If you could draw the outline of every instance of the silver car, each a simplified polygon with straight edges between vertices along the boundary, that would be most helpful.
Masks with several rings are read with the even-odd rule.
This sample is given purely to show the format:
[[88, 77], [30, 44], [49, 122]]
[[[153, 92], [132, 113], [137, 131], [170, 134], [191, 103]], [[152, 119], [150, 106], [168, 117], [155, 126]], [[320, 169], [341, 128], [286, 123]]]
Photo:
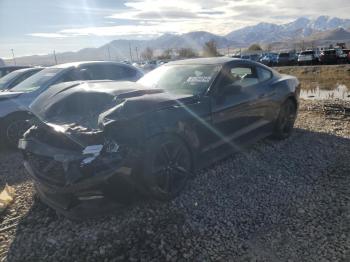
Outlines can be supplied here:
[[45, 69], [28, 78], [7, 92], [0, 92], [0, 138], [2, 142], [10, 146], [16, 146], [18, 140], [23, 134], [29, 126], [27, 119], [33, 118], [28, 111], [29, 105], [43, 92], [53, 85], [64, 82], [92, 80], [136, 81], [144, 75], [139, 69], [132, 66], [120, 63], [112, 62], [97, 61], [95, 62], [80, 62], [58, 65], [51, 67]]

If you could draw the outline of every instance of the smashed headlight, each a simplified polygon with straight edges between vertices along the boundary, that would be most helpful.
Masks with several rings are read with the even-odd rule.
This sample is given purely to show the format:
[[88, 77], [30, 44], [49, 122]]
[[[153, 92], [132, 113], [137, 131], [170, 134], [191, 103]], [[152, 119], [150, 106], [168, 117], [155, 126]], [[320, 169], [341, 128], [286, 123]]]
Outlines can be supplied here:
[[84, 159], [81, 163], [82, 166], [86, 165], [90, 163], [96, 159], [100, 154], [103, 148], [103, 145], [90, 145], [92, 146], [88, 146], [83, 150], [82, 154], [85, 155], [89, 156], [88, 157]]

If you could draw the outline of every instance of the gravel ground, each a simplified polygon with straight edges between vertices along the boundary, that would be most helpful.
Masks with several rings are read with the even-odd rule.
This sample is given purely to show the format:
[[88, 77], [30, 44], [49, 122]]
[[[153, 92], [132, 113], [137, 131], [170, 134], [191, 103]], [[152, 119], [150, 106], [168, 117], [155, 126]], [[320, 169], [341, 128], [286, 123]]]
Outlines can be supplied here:
[[198, 174], [182, 195], [170, 203], [148, 202], [139, 202], [123, 210], [117, 215], [80, 222], [72, 221], [58, 216], [35, 198], [32, 184], [28, 179], [21, 165], [21, 158], [17, 152], [0, 152], [0, 186], [6, 182], [15, 187], [17, 194], [15, 202], [0, 218], [0, 260], [7, 261], [266, 261], [271, 262], [290, 261], [350, 261], [350, 121], [327, 118], [320, 111], [319, 102], [303, 101], [294, 135], [290, 138], [281, 142], [266, 140], [235, 155]]

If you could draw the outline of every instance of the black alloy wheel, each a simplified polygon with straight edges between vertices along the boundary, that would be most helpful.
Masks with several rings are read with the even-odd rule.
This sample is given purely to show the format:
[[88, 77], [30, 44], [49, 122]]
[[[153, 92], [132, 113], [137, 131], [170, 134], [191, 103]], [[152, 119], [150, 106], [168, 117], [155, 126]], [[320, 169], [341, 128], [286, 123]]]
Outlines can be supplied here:
[[163, 136], [152, 141], [149, 148], [149, 157], [146, 157], [146, 179], [150, 193], [155, 198], [159, 200], [170, 200], [177, 196], [185, 187], [189, 179], [192, 175], [191, 172], [192, 168], [191, 153], [185, 144], [180, 139], [173, 137]]

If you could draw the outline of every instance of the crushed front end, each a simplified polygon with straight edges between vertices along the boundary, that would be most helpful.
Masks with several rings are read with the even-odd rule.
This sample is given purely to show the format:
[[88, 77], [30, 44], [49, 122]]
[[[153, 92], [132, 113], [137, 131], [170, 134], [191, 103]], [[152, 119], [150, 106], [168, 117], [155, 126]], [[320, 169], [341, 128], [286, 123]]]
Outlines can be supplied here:
[[39, 122], [29, 129], [19, 143], [19, 149], [23, 152], [25, 168], [34, 180], [36, 188], [41, 200], [57, 211], [67, 216], [80, 218], [82, 217], [99, 215], [117, 208], [131, 200], [135, 192], [135, 186], [133, 176], [133, 172], [137, 165], [137, 154], [128, 147], [117, 143], [112, 139], [108, 139], [102, 131], [89, 129], [74, 125], [58, 125]]

